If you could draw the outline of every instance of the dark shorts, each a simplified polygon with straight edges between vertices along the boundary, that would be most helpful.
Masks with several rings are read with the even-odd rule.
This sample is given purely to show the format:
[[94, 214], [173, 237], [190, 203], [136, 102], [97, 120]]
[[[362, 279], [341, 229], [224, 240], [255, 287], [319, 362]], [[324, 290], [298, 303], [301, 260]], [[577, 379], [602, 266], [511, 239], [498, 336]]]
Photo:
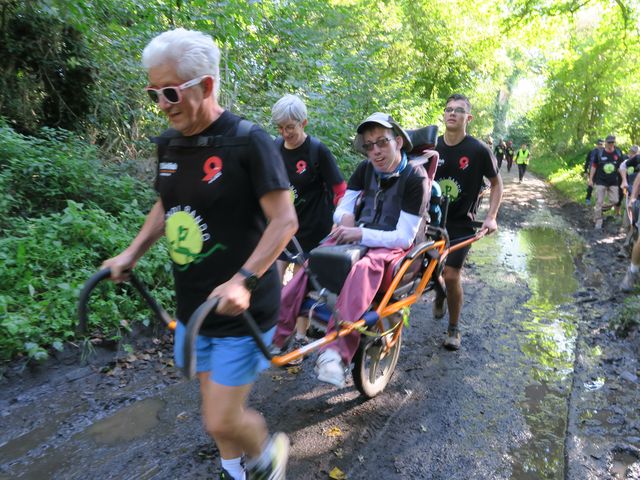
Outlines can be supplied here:
[[[476, 232], [474, 227], [470, 225], [456, 224], [458, 225], [449, 225], [447, 228], [451, 245], [455, 244], [459, 241], [463, 241], [473, 236]], [[465, 247], [450, 253], [445, 261], [445, 265], [452, 268], [461, 269], [468, 253], [472, 245], [469, 245]]]

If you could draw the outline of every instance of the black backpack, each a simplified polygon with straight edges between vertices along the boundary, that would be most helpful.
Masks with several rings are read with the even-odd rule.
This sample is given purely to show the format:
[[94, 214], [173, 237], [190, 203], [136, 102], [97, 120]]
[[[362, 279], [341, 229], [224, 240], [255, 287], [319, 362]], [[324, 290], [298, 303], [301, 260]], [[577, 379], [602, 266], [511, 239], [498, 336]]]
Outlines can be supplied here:
[[242, 118], [236, 128], [235, 136], [226, 136], [218, 135], [214, 136], [206, 135], [198, 135], [191, 137], [183, 137], [181, 133], [174, 129], [169, 129], [159, 136], [150, 138], [150, 141], [157, 145], [158, 153], [158, 159], [162, 159], [164, 155], [166, 148], [170, 146], [187, 147], [203, 147], [214, 146], [218, 147], [227, 146], [244, 146], [249, 144], [249, 135], [254, 123]]

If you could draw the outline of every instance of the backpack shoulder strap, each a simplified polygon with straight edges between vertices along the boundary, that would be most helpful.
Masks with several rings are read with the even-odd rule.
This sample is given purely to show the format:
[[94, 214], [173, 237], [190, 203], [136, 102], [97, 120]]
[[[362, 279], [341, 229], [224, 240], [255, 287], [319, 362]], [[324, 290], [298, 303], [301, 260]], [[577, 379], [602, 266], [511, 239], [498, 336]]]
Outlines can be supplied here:
[[168, 129], [159, 136], [151, 137], [149, 138], [150, 142], [156, 144], [158, 160], [160, 161], [164, 156], [166, 149], [169, 145], [171, 141], [181, 136], [180, 132], [174, 129]]
[[243, 118], [241, 118], [237, 126], [236, 133], [236, 137], [248, 137], [252, 128], [253, 128], [254, 124], [254, 123], [250, 121]]
[[231, 147], [244, 146], [248, 145], [250, 132], [255, 124], [245, 119], [241, 119], [236, 128], [235, 135], [231, 136], [213, 135], [199, 135], [191, 137], [184, 137], [179, 132], [170, 130], [164, 133], [159, 137], [154, 137], [152, 141], [160, 146], [169, 147], [182, 147], [187, 148], [210, 147]]
[[310, 135], [310, 149], [309, 160], [316, 170], [317, 172], [319, 169], [319, 155], [320, 141], [315, 137]]

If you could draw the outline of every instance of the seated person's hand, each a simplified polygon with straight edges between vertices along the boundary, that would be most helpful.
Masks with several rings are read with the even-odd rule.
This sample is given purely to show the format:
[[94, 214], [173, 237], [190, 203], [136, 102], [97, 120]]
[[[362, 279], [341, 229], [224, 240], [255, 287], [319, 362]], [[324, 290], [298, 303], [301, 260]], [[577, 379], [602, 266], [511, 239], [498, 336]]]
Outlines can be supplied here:
[[[355, 216], [352, 214], [344, 214], [342, 217], [338, 226], [353, 227], [355, 227], [356, 223], [355, 222]], [[333, 230], [338, 227], [336, 226], [335, 225]]]
[[336, 243], [339, 244], [356, 243], [362, 241], [362, 230], [358, 227], [347, 227], [342, 225], [335, 228], [331, 234], [331, 237], [335, 239]]
[[222, 315], [235, 316], [242, 314], [249, 307], [251, 294], [244, 285], [243, 279], [240, 275], [236, 275], [228, 281], [216, 287], [211, 293], [208, 298], [219, 297], [219, 303], [216, 309], [217, 313]]

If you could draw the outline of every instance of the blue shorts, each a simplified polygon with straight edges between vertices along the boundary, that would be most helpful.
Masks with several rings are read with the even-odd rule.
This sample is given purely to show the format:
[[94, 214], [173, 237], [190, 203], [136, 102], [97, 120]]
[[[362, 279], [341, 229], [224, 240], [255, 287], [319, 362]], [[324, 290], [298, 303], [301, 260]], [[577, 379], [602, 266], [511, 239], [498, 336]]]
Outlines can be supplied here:
[[[210, 371], [210, 379], [215, 383], [227, 386], [241, 386], [255, 382], [259, 373], [270, 366], [270, 362], [261, 352], [252, 337], [248, 336], [236, 337], [209, 337], [198, 335], [196, 341], [196, 373]], [[176, 367], [183, 368], [184, 341], [186, 333], [186, 328], [181, 322], [177, 322], [174, 338], [174, 359]], [[266, 345], [270, 345], [277, 327], [273, 328], [262, 334], [262, 338]]]

